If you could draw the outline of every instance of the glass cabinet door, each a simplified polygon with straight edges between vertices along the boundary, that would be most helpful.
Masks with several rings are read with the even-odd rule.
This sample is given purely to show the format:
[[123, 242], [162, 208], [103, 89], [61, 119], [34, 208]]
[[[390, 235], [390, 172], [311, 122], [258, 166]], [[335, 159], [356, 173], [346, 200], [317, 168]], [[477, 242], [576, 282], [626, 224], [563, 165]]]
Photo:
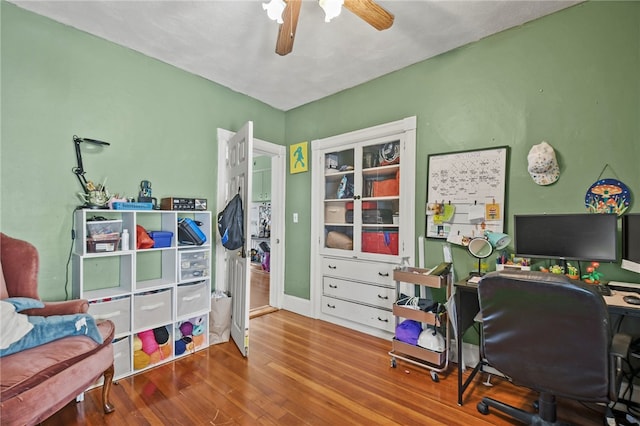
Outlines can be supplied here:
[[362, 148], [362, 160], [360, 177], [361, 181], [362, 195], [358, 199], [360, 206], [361, 239], [360, 252], [367, 253], [394, 255], [398, 255], [399, 235], [400, 195], [400, 140], [367, 145]]
[[348, 251], [354, 251], [354, 229], [353, 220], [348, 220], [347, 208], [353, 208], [355, 193], [355, 166], [354, 149], [325, 153], [324, 205], [324, 244], [326, 248]]
[[379, 254], [397, 256], [399, 252], [400, 178], [400, 140], [391, 140], [357, 145], [353, 148], [328, 152], [324, 154], [324, 248], [359, 253]]

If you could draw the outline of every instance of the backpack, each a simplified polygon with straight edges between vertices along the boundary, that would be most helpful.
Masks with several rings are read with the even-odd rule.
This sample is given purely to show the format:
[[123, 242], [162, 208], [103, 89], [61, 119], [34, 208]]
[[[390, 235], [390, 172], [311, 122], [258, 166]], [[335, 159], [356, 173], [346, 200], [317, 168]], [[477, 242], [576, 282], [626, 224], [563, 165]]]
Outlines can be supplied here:
[[223, 211], [218, 214], [217, 219], [218, 230], [220, 234], [222, 245], [229, 250], [234, 250], [244, 246], [244, 216], [242, 204], [242, 200], [240, 194], [236, 194], [229, 202]]

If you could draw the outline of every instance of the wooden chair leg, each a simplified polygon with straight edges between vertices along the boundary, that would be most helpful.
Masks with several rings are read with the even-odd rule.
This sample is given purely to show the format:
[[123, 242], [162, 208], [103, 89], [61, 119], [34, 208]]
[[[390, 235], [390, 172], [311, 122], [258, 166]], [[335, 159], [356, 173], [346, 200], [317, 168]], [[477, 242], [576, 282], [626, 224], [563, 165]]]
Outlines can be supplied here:
[[104, 380], [102, 392], [102, 396], [104, 413], [108, 414], [114, 411], [115, 407], [111, 403], [109, 399], [111, 387], [112, 385], [114, 373], [114, 366], [112, 363], [103, 374]]

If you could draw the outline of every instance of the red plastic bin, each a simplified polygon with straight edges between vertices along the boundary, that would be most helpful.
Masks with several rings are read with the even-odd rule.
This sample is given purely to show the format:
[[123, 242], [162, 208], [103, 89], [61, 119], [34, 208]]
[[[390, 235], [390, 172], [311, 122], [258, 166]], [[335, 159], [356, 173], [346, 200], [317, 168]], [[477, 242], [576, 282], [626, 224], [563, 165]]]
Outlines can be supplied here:
[[362, 233], [362, 252], [372, 253], [394, 255], [398, 255], [398, 231], [366, 231]]

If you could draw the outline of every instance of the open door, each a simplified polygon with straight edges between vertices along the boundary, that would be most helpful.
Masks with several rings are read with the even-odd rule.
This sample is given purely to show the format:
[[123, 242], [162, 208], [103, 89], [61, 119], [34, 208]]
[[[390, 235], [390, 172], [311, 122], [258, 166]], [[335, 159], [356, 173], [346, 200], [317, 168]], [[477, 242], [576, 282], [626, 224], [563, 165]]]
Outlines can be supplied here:
[[227, 141], [224, 151], [225, 163], [219, 167], [224, 167], [224, 199], [222, 205], [218, 204], [218, 211], [222, 211], [226, 205], [237, 193], [241, 195], [244, 213], [245, 242], [243, 248], [236, 250], [227, 250], [221, 244], [216, 248], [224, 252], [226, 275], [225, 279], [227, 288], [231, 294], [232, 302], [231, 337], [238, 347], [243, 356], [248, 356], [249, 338], [249, 276], [250, 260], [247, 255], [250, 251], [249, 216], [249, 205], [251, 190], [253, 135], [253, 123], [249, 121]]

